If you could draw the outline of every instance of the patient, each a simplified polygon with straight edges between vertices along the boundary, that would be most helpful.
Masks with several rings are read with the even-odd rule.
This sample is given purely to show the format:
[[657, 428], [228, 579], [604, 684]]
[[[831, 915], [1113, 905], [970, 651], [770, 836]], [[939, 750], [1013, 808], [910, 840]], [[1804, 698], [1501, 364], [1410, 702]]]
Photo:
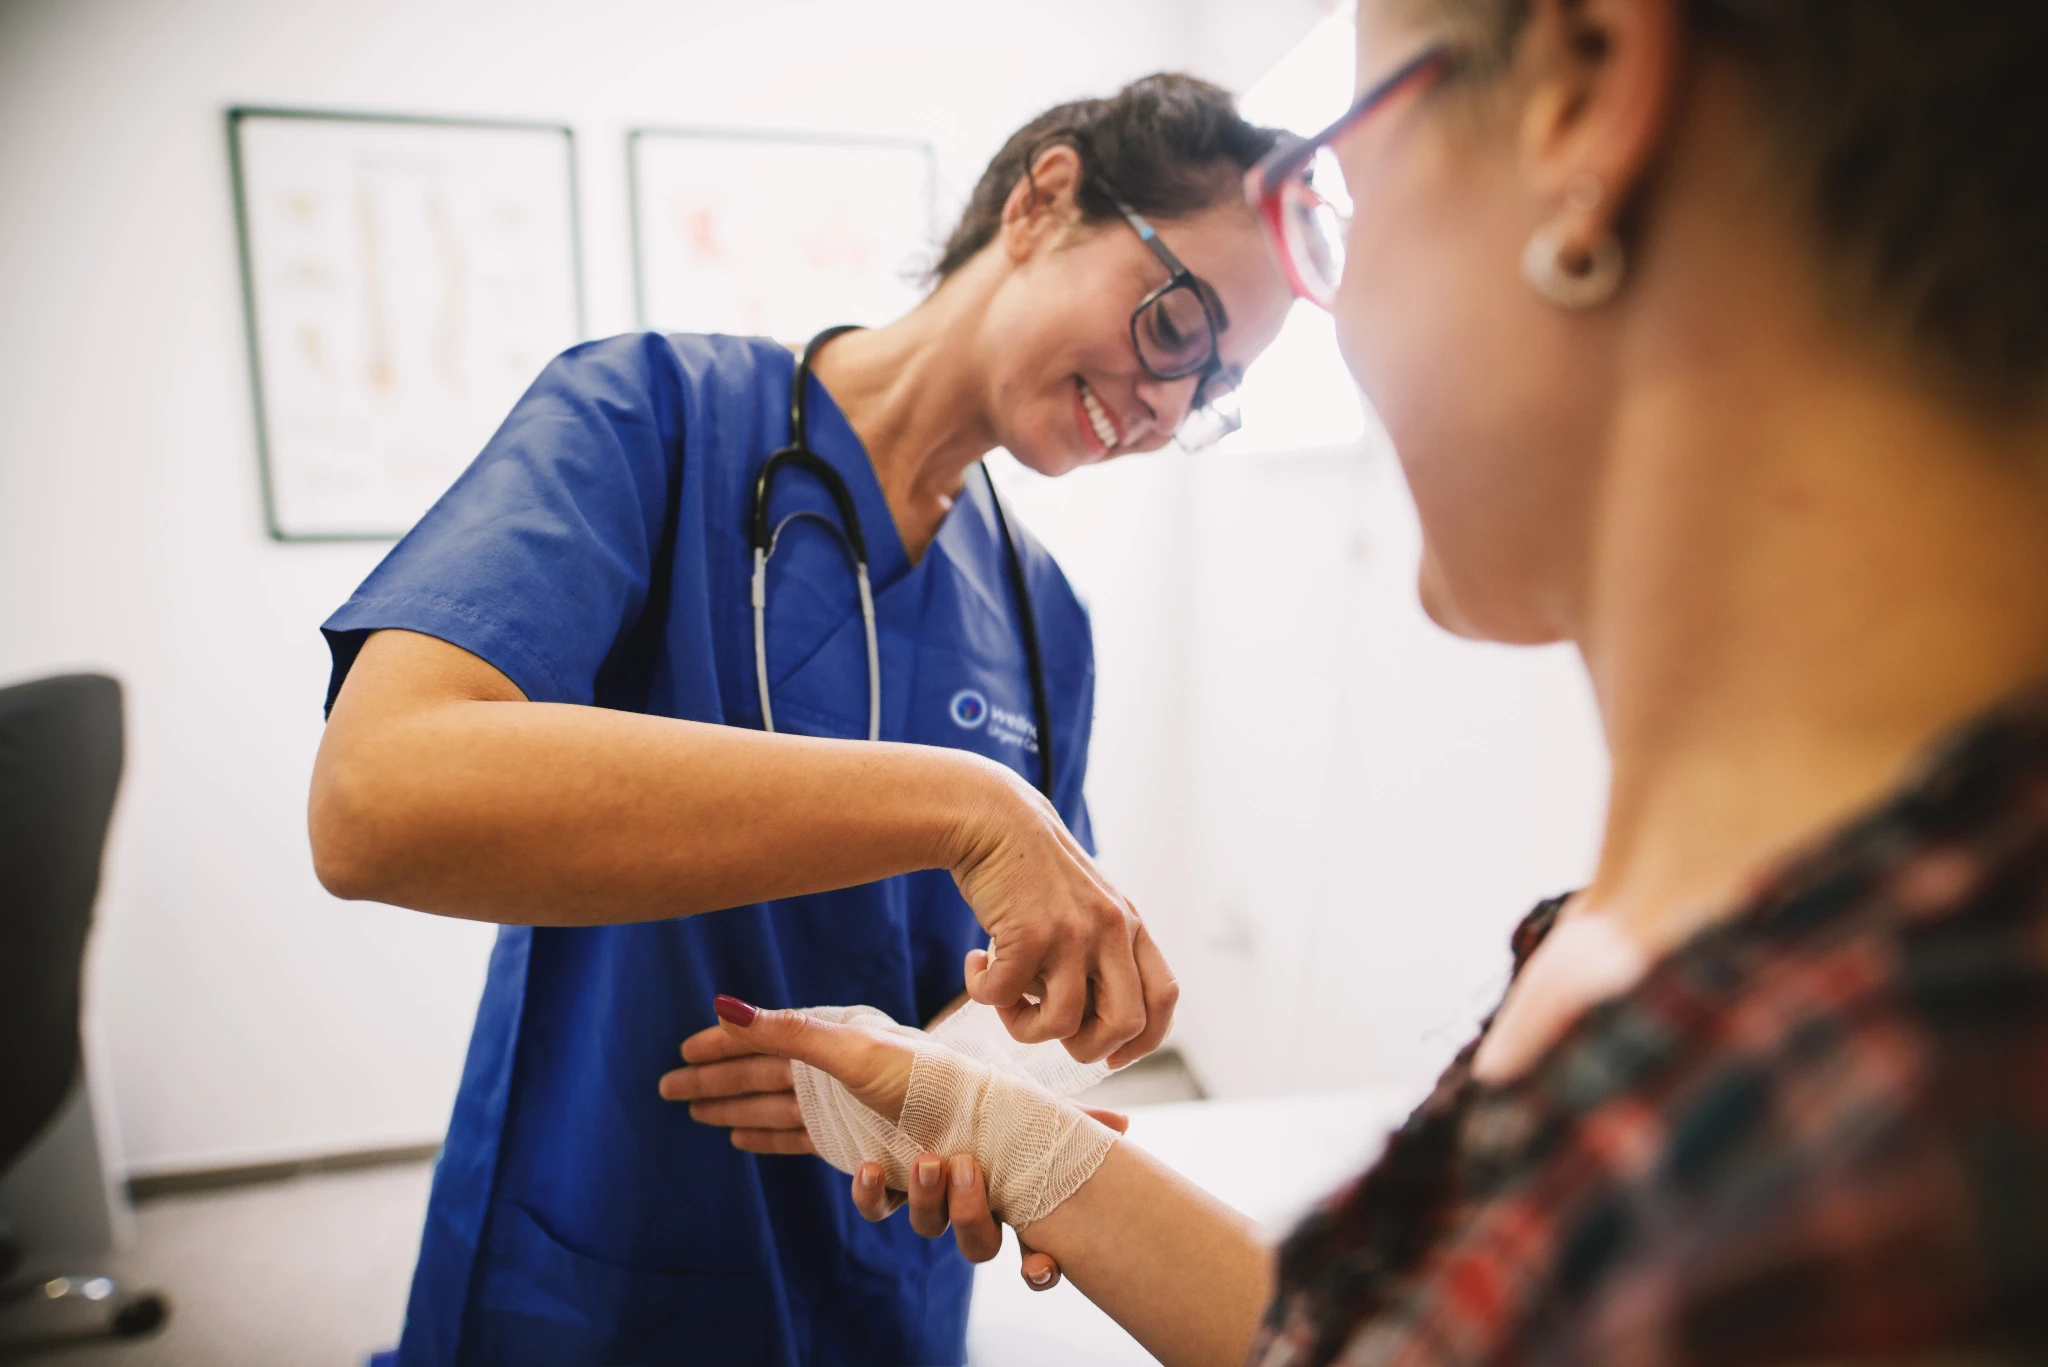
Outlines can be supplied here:
[[[1592, 884], [1530, 913], [1512, 939], [1517, 972], [1501, 1008], [1367, 1171], [1271, 1252], [1244, 1220], [1078, 1111], [916, 1037], [874, 1024], [721, 1003], [724, 1042], [693, 1057], [779, 1056], [824, 1071], [878, 1117], [855, 1168], [855, 1201], [874, 1219], [943, 1159], [965, 1180], [919, 1218], [984, 1245], [992, 1212], [1167, 1363], [1775, 1364], [2041, 1360], [2048, 1352], [2048, 163], [2048, 5], [2018, 0], [1360, 0], [1361, 84], [1401, 76], [1330, 141], [1357, 212], [1328, 253], [1299, 191], [1268, 198], [1279, 249], [1299, 291], [1333, 302], [1348, 363], [1391, 434], [1422, 517], [1421, 598], [1445, 629], [1493, 642], [1574, 642], [1594, 682], [1613, 763], [1607, 828]], [[1284, 1039], [1275, 1048], [1344, 1050], [1351, 1041]], [[1242, 1029], [1260, 1030], [1260, 1002], [1242, 1000]]]

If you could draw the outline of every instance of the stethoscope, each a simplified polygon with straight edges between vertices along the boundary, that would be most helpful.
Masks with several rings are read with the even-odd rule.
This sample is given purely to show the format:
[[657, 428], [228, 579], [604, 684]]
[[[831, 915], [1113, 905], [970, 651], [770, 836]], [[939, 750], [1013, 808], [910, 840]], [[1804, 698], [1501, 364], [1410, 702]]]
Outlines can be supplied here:
[[[825, 343], [857, 327], [844, 324], [823, 330], [806, 344], [796, 364], [791, 384], [790, 444], [766, 457], [755, 481], [750, 518], [750, 539], [753, 561], [751, 588], [755, 669], [764, 729], [774, 733], [766, 644], [767, 568], [784, 529], [799, 519], [815, 519], [835, 534], [851, 560], [857, 585], [867, 653], [869, 741], [880, 739], [881, 677], [875, 612], [865, 537], [850, 489], [838, 472], [809, 447], [806, 394], [815, 354]], [[1003, 504], [984, 463], [982, 469], [1004, 548], [1029, 675], [1040, 765], [1038, 788], [1051, 800], [1054, 769], [1048, 698], [1039, 641], [1025, 572]], [[826, 488], [839, 514], [838, 527], [822, 513], [802, 509], [769, 526], [769, 501], [776, 475], [792, 465], [814, 477]]]

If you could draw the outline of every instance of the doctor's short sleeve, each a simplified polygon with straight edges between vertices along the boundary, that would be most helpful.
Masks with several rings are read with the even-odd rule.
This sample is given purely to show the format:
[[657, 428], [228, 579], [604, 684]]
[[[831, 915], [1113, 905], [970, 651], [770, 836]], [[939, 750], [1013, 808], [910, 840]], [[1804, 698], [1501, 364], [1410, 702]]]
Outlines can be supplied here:
[[682, 440], [683, 380], [672, 349], [658, 334], [640, 334], [584, 344], [562, 354], [543, 371], [474, 462], [322, 628], [334, 656], [327, 701], [330, 708], [365, 639], [375, 629], [406, 629], [445, 640], [493, 664], [534, 701], [590, 703], [603, 663], [644, 607], [674, 496]]

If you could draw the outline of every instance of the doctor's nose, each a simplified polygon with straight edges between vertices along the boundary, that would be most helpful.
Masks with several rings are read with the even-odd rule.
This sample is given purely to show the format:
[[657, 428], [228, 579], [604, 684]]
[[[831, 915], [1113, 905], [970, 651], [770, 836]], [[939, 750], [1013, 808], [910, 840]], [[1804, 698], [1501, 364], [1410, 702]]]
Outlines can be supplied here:
[[1146, 376], [1138, 382], [1134, 394], [1150, 438], [1169, 439], [1177, 432], [1192, 410], [1196, 393], [1200, 385], [1199, 377], [1187, 377], [1179, 380], [1163, 381]]

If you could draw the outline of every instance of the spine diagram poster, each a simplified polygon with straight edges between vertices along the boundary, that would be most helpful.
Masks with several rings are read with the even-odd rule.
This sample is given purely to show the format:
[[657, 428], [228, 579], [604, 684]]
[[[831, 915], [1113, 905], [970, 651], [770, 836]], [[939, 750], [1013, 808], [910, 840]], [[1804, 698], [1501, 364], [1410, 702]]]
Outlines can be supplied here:
[[259, 434], [271, 531], [279, 539], [391, 539], [403, 534], [467, 466], [538, 370], [582, 335], [572, 133], [564, 127], [325, 115], [298, 111], [234, 109], [228, 113]]
[[639, 315], [642, 325], [660, 330], [755, 335], [796, 343], [835, 323], [884, 323], [914, 305], [924, 292], [919, 276], [935, 255], [933, 236], [934, 156], [928, 143], [641, 129], [628, 134]]

